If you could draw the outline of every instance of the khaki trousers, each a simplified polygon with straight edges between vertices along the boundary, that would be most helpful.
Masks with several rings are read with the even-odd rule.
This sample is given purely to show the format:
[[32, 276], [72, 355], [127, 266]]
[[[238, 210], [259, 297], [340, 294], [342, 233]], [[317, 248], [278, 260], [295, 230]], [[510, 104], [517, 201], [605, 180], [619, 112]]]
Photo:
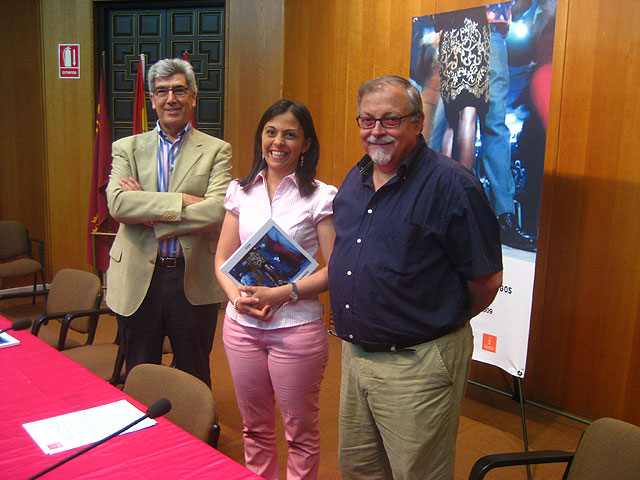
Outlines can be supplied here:
[[454, 477], [455, 448], [461, 405], [467, 382], [473, 346], [472, 326], [468, 323], [461, 329], [429, 342], [410, 347], [413, 351], [367, 353], [359, 346], [343, 341], [342, 354], [342, 375], [339, 422], [339, 460], [343, 480], [448, 480]]

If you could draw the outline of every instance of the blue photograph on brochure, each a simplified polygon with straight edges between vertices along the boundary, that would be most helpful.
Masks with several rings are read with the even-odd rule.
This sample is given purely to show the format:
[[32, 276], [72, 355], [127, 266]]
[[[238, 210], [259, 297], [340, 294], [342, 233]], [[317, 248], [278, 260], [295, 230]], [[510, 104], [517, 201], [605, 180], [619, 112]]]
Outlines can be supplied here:
[[239, 285], [275, 287], [287, 284], [305, 277], [317, 267], [317, 262], [312, 258], [290, 237], [271, 220], [257, 232], [259, 236], [254, 236], [247, 242], [240, 247], [221, 269]]

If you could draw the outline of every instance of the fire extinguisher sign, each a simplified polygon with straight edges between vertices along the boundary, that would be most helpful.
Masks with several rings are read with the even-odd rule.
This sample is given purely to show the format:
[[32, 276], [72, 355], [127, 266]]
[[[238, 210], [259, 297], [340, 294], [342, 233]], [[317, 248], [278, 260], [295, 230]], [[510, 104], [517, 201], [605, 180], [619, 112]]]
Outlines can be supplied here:
[[58, 64], [59, 78], [64, 79], [79, 79], [80, 75], [79, 52], [80, 48], [80, 44], [58, 44]]

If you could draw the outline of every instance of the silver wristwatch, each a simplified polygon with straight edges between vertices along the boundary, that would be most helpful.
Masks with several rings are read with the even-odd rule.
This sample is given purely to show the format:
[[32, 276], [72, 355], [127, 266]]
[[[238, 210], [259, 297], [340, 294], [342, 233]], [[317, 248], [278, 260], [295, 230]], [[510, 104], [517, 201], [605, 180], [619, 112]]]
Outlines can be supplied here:
[[291, 283], [292, 287], [292, 291], [290, 294], [290, 301], [291, 303], [295, 303], [298, 299], [299, 297], [297, 286], [295, 282]]

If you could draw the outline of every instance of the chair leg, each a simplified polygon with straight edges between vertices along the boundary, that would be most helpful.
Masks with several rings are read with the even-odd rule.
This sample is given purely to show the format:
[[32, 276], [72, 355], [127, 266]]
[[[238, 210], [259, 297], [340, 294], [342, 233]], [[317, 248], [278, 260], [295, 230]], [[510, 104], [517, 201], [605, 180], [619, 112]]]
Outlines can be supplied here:
[[[32, 298], [32, 305], [35, 305], [36, 297], [35, 293], [37, 290], [38, 271], [34, 275], [34, 283], [33, 290], [34, 294]], [[40, 275], [42, 282], [43, 291], [46, 291], [46, 287], [44, 273], [44, 269], [40, 269]]]
[[43, 291], [45, 291], [47, 290], [45, 280], [44, 269], [43, 267], [40, 271], [40, 274], [42, 283]]
[[32, 305], [35, 305], [36, 297], [35, 293], [37, 290], [37, 285], [38, 275], [37, 271], [34, 275], [33, 293], [34, 293], [32, 297]]

